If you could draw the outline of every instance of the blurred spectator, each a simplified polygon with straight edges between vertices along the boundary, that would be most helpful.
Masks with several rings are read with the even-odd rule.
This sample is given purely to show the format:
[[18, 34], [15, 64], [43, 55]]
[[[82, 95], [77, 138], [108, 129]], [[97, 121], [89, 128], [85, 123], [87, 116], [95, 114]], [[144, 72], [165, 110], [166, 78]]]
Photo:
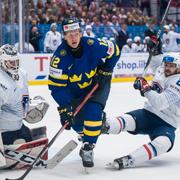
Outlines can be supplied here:
[[139, 36], [135, 36], [134, 39], [134, 44], [133, 42], [132, 46], [136, 53], [137, 52], [144, 52], [144, 46], [141, 41], [141, 37]]
[[135, 53], [135, 50], [133, 46], [132, 48], [132, 44], [133, 42], [131, 38], [127, 39], [127, 44], [124, 45], [122, 49], [122, 52], [125, 53]]
[[159, 19], [161, 20], [164, 14], [169, 1], [170, 0], [159, 0], [160, 6], [159, 10], [160, 8], [160, 15]]
[[62, 37], [60, 33], [58, 32], [57, 31], [57, 25], [56, 23], [52, 23], [50, 27], [50, 31], [47, 32], [44, 40], [44, 52], [51, 53], [53, 53], [61, 43], [62, 41]]
[[[140, 8], [144, 15], [145, 13], [145, 15], [148, 14], [146, 15], [151, 16], [151, 11], [150, 0], [140, 0]], [[146, 9], [146, 13], [144, 12]]]
[[[78, 17], [82, 20], [84, 24], [90, 24], [96, 34], [96, 36], [101, 38], [106, 36], [108, 39], [114, 36], [114, 35], [118, 36], [118, 32], [120, 31], [120, 24], [124, 22], [129, 26], [137, 26], [141, 30], [137, 32], [137, 27], [129, 27], [132, 28], [129, 36], [133, 38], [136, 34], [143, 36], [140, 32], [144, 31], [144, 27], [139, 27], [142, 25], [147, 25], [149, 18], [151, 21], [150, 14], [150, 8], [149, 3], [152, 1], [146, 0], [133, 0], [129, 1], [125, 0], [105, 0], [107, 1], [99, 0], [88, 0], [84, 1], [80, 0], [28, 0], [23, 2], [23, 9], [25, 9], [24, 15], [24, 19], [30, 22], [32, 27], [35, 26], [39, 28], [40, 27], [44, 38], [44, 32], [46, 32], [46, 26], [42, 26], [45, 24], [60, 23], [65, 18], [73, 15]], [[11, 10], [11, 6], [9, 2], [15, 2], [8, 0], [2, 0], [2, 23], [5, 24], [11, 23], [12, 18], [10, 16]], [[162, 11], [166, 8], [168, 0], [158, 0], [154, 2], [153, 7], [157, 4], [156, 10]], [[149, 32], [146, 33], [149, 35], [155, 34], [154, 28], [150, 28], [151, 24], [149, 22]], [[5, 38], [4, 42], [9, 42], [12, 38], [9, 36], [3, 36], [7, 38]], [[18, 6], [15, 6], [15, 17], [18, 17]], [[176, 33], [178, 29], [174, 25]], [[136, 7], [141, 7], [141, 10]], [[43, 45], [40, 44], [41, 49]], [[176, 22], [173, 22], [173, 26]], [[162, 7], [159, 9], [158, 6]], [[176, 8], [178, 11], [178, 6]], [[169, 18], [173, 16], [168, 16]], [[178, 17], [176, 15], [176, 20]], [[124, 43], [127, 41], [125, 39]], [[137, 5], [136, 3], [140, 3]], [[15, 5], [18, 3], [14, 3]]]
[[118, 36], [116, 38], [117, 43], [120, 49], [121, 51], [122, 49], [122, 48], [126, 43], [126, 42], [129, 37], [127, 30], [127, 24], [126, 23], [122, 23], [121, 25], [121, 29], [118, 33]]
[[40, 52], [39, 42], [42, 37], [42, 36], [37, 27], [35, 26], [34, 25], [31, 29], [29, 36], [29, 41], [32, 45], [34, 48], [35, 52]]
[[37, 28], [37, 20], [36, 19], [32, 19], [30, 23], [30, 29], [32, 29], [32, 27], [36, 26]]
[[167, 25], [165, 25], [164, 28], [164, 32], [162, 38], [163, 47], [166, 53], [167, 52], [178, 52], [180, 51], [180, 47], [177, 43], [177, 40], [180, 39], [180, 34], [173, 31], [169, 29], [171, 28]]
[[83, 36], [90, 37], [94, 38], [95, 36], [95, 35], [92, 30], [92, 26], [90, 25], [86, 25], [85, 30], [83, 34]]

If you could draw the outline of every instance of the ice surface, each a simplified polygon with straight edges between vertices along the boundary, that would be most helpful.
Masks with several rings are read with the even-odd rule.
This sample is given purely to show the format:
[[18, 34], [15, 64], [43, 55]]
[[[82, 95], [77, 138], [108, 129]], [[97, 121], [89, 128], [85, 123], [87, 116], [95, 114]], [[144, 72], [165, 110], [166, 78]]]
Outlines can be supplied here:
[[[172, 151], [153, 160], [145, 163], [136, 168], [121, 170], [123, 171], [114, 171], [105, 169], [105, 164], [112, 161], [115, 158], [120, 157], [129, 153], [137, 148], [141, 145], [148, 142], [149, 140], [147, 136], [142, 136], [138, 135], [134, 136], [127, 133], [122, 133], [119, 135], [102, 135], [98, 141], [95, 150], [95, 167], [91, 170], [90, 174], [85, 174], [81, 162], [79, 155], [78, 156], [81, 143], [77, 141], [77, 136], [75, 132], [71, 131], [65, 131], [60, 135], [49, 151], [50, 157], [56, 152], [70, 139], [74, 139], [79, 145], [74, 151], [55, 168], [50, 170], [44, 169], [37, 169], [30, 172], [25, 179], [30, 180], [78, 180], [171, 180], [169, 179], [175, 180], [179, 179], [180, 173], [177, 172], [180, 170], [180, 132], [178, 129], [174, 147]], [[107, 114], [119, 115], [124, 112], [143, 107], [144, 98], [140, 96], [139, 92], [134, 90], [132, 87], [132, 83], [113, 83], [109, 99], [106, 108]], [[51, 139], [61, 126], [59, 121], [59, 117], [56, 108], [56, 104], [50, 95], [47, 86], [30, 86], [30, 96], [40, 95], [44, 96], [50, 104], [50, 107], [43, 121], [35, 125], [27, 125], [33, 127], [44, 125], [47, 125], [48, 137]], [[10, 171], [0, 171], [0, 180], [4, 180], [5, 177], [14, 178], [19, 177], [25, 170], [12, 170]]]

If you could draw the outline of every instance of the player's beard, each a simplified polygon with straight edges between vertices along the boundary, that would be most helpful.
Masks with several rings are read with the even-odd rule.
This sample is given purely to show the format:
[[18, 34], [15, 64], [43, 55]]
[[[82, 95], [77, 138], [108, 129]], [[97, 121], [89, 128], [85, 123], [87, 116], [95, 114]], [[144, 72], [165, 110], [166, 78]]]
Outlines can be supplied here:
[[178, 73], [178, 70], [176, 70], [173, 72], [169, 70], [165, 70], [164, 75], [165, 73], [165, 77], [168, 77], [176, 74], [179, 74], [180, 72]]

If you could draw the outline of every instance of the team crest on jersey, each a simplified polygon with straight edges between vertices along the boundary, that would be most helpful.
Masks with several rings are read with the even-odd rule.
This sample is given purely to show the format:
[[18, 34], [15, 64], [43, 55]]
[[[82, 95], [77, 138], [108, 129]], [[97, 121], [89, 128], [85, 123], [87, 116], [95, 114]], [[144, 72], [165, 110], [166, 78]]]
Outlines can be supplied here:
[[90, 45], [94, 44], [94, 40], [90, 39], [87, 40], [88, 45]]
[[60, 54], [61, 56], [65, 56], [67, 54], [66, 50], [62, 49], [61, 51], [60, 49]]

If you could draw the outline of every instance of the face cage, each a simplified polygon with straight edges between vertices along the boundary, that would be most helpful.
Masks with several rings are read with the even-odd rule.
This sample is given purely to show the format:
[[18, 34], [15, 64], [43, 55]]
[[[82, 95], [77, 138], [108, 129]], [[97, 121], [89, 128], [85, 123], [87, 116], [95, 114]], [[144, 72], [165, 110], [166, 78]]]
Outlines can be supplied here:
[[4, 60], [4, 63], [2, 65], [3, 70], [14, 80], [18, 80], [19, 78], [19, 59], [15, 59], [17, 60]]

